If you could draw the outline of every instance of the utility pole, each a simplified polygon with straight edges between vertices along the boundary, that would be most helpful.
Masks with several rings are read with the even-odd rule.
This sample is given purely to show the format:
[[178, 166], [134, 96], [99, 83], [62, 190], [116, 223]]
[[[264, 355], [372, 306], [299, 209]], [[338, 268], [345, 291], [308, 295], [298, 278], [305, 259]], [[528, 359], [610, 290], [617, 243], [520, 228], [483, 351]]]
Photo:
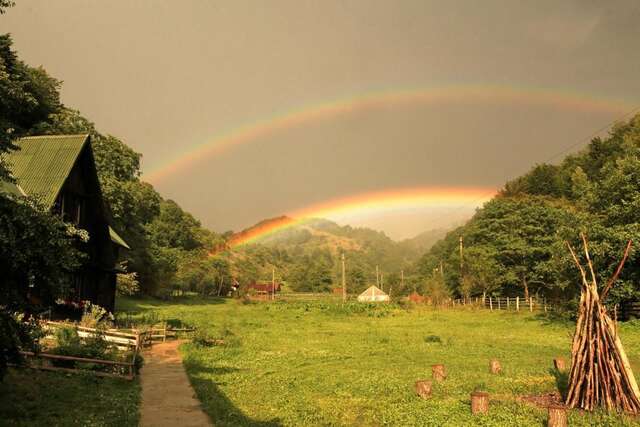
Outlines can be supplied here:
[[379, 289], [380, 285], [379, 274], [379, 268], [377, 264], [376, 267], [376, 285]]
[[463, 257], [463, 238], [462, 234], [459, 238], [460, 263], [460, 287], [463, 291], [463, 305], [464, 303], [465, 293], [463, 280], [464, 278], [463, 268], [464, 264]]
[[402, 269], [401, 272], [401, 290], [404, 289], [404, 273]]
[[384, 290], [384, 277], [382, 271], [380, 274], [380, 288], [383, 292]]
[[275, 295], [276, 291], [275, 286], [275, 267], [272, 267], [272, 300], [275, 300]]
[[463, 266], [463, 238], [461, 235], [459, 238], [459, 243], [460, 261], [460, 272], [462, 278]]
[[344, 252], [341, 257], [342, 265], [342, 289], [343, 299], [343, 303], [346, 302], [347, 295], [346, 288], [345, 268], [345, 257]]
[[440, 260], [440, 274], [442, 279], [444, 279], [443, 264], [442, 260]]

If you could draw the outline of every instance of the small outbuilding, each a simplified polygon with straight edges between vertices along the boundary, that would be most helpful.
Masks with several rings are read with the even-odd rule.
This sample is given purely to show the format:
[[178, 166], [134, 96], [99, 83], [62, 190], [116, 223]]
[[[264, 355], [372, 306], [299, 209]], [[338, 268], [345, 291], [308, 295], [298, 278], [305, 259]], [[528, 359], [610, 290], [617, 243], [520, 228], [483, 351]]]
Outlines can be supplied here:
[[363, 302], [380, 302], [389, 301], [390, 299], [389, 295], [384, 292], [375, 286], [371, 286], [360, 294], [357, 298], [358, 301]]

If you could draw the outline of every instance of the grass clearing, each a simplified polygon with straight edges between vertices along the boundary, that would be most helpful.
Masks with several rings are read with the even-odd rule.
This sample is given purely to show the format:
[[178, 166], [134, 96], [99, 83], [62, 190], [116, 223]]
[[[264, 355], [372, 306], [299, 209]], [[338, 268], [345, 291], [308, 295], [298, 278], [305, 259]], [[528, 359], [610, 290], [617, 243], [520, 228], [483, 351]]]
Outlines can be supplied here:
[[[517, 396], [557, 390], [558, 382], [553, 371], [552, 358], [563, 355], [568, 361], [573, 324], [547, 321], [529, 314], [463, 310], [436, 311], [422, 308], [407, 311], [391, 305], [363, 309], [363, 305], [316, 302], [265, 303], [244, 305], [232, 300], [206, 300], [189, 299], [170, 303], [141, 300], [123, 300], [120, 308], [143, 311], [154, 310], [162, 317], [178, 319], [207, 331], [211, 337], [225, 339], [225, 346], [184, 345], [181, 350], [189, 377], [205, 409], [216, 425], [431, 425], [540, 426], [546, 421], [546, 411], [515, 401]], [[431, 377], [431, 364], [445, 363], [448, 375], [446, 382], [434, 385], [434, 397], [429, 401], [419, 400], [412, 387], [416, 380]], [[631, 418], [601, 413], [583, 414], [573, 411], [570, 415], [570, 425], [640, 425]], [[633, 322], [621, 326], [620, 333], [636, 373], [640, 368], [640, 330]], [[491, 395], [490, 413], [486, 416], [471, 417], [468, 396], [474, 389], [486, 389]], [[488, 365], [491, 358], [499, 359], [504, 371], [499, 375], [490, 375]]]
[[0, 384], [0, 425], [13, 426], [137, 426], [139, 419], [138, 409], [140, 392], [138, 381], [126, 381], [118, 379], [100, 378], [86, 374], [66, 374], [55, 372], [47, 372], [28, 369], [10, 369], [7, 375]]

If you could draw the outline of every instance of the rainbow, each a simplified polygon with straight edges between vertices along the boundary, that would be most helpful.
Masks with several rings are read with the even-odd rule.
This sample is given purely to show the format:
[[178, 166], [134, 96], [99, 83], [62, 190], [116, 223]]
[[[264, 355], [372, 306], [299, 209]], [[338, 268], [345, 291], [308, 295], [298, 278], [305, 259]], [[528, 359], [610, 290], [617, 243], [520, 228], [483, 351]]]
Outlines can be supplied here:
[[203, 159], [218, 155], [235, 146], [251, 142], [277, 132], [332, 118], [380, 108], [410, 105], [422, 105], [446, 103], [497, 104], [507, 103], [544, 106], [577, 111], [619, 114], [628, 112], [634, 107], [627, 102], [563, 92], [540, 89], [523, 89], [506, 86], [468, 85], [458, 85], [427, 89], [383, 90], [306, 106], [290, 110], [232, 129], [153, 170], [143, 176], [144, 180], [153, 183], [157, 183]]
[[[262, 238], [292, 227], [303, 224], [307, 221], [315, 218], [356, 217], [361, 217], [386, 211], [391, 212], [399, 210], [414, 209], [436, 208], [440, 207], [449, 208], [476, 207], [492, 198], [497, 192], [495, 188], [481, 187], [421, 187], [417, 188], [390, 189], [382, 191], [363, 193], [341, 198], [334, 199], [302, 208], [288, 213], [281, 217], [265, 221], [232, 236], [227, 243], [227, 248], [253, 243]], [[222, 248], [218, 248], [210, 254], [216, 255]]]

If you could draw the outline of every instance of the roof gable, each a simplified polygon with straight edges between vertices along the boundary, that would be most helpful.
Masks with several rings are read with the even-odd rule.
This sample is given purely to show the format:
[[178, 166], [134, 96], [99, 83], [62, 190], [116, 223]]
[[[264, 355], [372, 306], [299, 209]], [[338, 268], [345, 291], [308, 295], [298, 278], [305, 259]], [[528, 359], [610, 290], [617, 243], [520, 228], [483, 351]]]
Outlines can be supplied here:
[[368, 288], [359, 295], [361, 296], [384, 296], [388, 295], [386, 293], [375, 286], [371, 286]]
[[22, 189], [29, 195], [39, 197], [41, 202], [48, 208], [52, 206], [60, 190], [64, 184], [76, 161], [89, 139], [89, 135], [56, 135], [27, 137], [19, 139], [16, 143], [19, 149], [9, 153], [6, 159], [15, 178]]

